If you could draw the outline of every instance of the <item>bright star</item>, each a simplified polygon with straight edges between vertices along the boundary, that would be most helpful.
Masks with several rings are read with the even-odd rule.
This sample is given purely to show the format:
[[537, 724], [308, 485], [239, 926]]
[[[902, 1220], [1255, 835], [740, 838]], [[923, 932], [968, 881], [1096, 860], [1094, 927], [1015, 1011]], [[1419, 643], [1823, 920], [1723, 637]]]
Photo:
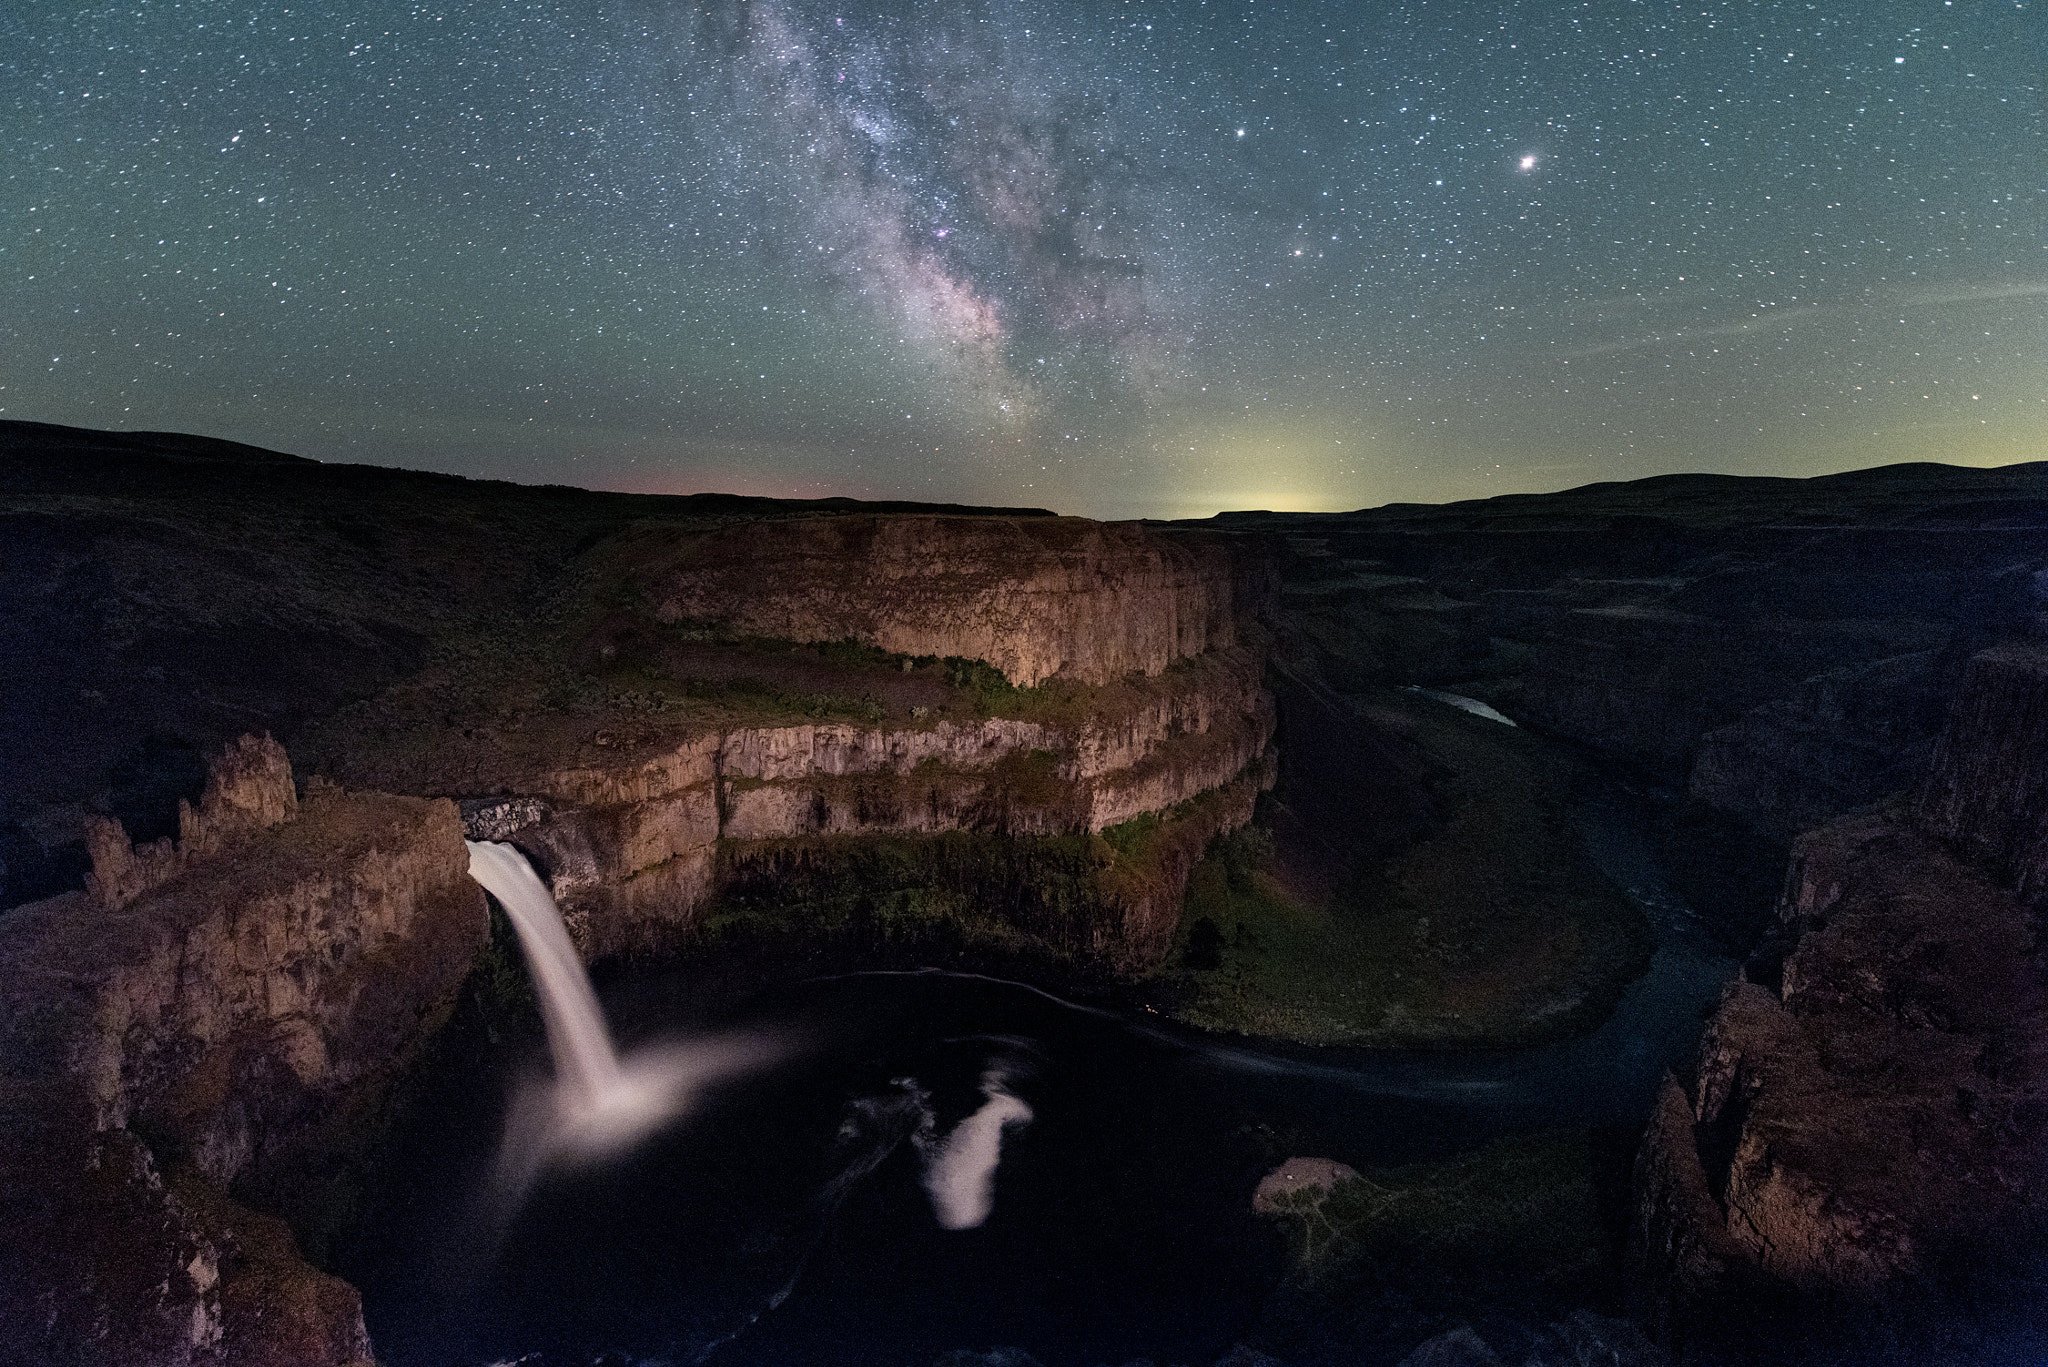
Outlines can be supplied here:
[[1525, 155], [1520, 160], [1520, 169], [1526, 171], [1531, 170], [1535, 167], [1537, 160], [1536, 156], [1532, 155]]

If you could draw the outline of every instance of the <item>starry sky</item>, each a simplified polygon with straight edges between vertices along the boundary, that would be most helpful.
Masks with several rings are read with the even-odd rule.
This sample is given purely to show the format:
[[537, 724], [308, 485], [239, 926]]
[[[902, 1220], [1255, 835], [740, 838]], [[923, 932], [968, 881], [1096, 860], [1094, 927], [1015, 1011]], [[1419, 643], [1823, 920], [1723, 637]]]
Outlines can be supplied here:
[[582, 0], [15, 2], [0, 14], [0, 418], [198, 432], [313, 456], [599, 488], [1024, 502], [1094, 516], [1203, 516], [1224, 508], [1336, 509], [1547, 489], [1682, 470], [1805, 475], [1916, 458], [1984, 465], [2048, 458], [2048, 0], [1511, 0]]

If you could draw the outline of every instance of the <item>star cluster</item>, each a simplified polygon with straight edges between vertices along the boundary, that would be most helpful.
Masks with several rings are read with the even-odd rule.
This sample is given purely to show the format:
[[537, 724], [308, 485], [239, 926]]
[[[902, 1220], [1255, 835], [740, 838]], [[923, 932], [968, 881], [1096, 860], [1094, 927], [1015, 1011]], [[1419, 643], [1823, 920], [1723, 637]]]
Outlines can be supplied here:
[[1906, 458], [1986, 463], [2048, 458], [2047, 24], [2031, 0], [1280, 3], [1276, 0], [594, 0], [256, 5], [244, 0], [135, 0], [119, 6], [19, 5], [1, 16], [0, 417], [203, 432], [318, 456], [607, 487], [1023, 501], [1100, 515], [1191, 515], [1237, 506], [1330, 507], [1547, 488], [1689, 468], [1800, 475]]

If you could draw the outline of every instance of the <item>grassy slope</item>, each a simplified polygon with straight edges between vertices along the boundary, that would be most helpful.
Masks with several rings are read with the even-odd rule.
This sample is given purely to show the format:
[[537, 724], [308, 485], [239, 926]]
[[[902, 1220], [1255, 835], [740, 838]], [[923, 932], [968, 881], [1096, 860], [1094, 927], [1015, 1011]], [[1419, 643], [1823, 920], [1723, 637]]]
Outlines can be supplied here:
[[1258, 826], [1219, 841], [1193, 876], [1177, 948], [1159, 980], [1181, 1018], [1199, 1026], [1318, 1043], [1511, 1043], [1568, 1033], [1602, 1017], [1621, 987], [1647, 964], [1651, 940], [1640, 915], [1594, 867], [1579, 840], [1567, 807], [1574, 775], [1572, 761], [1541, 738], [1391, 690], [1361, 702], [1367, 721], [1405, 736], [1433, 765], [1432, 793], [1445, 817], [1435, 834], [1387, 857], [1361, 859], [1347, 879], [1325, 894], [1291, 876], [1287, 856]]
[[1422, 1340], [1467, 1323], [1509, 1353], [1528, 1330], [1578, 1305], [1613, 1314], [1619, 1309], [1616, 1241], [1622, 1232], [1602, 1203], [1602, 1189], [1625, 1186], [1626, 1165], [1601, 1135], [1554, 1133], [1499, 1140], [1446, 1160], [1362, 1172], [1327, 1192], [1296, 1192], [1290, 1211], [1272, 1218], [1290, 1243], [1290, 1270], [1266, 1306], [1261, 1345], [1294, 1359], [1392, 1364]]

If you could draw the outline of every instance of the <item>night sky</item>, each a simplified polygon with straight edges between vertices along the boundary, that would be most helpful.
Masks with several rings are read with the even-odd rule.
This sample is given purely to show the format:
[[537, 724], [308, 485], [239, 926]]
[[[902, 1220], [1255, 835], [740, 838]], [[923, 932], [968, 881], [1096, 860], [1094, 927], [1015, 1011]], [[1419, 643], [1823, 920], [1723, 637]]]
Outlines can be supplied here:
[[0, 27], [0, 418], [200, 432], [315, 456], [592, 487], [1021, 502], [1100, 516], [1198, 516], [1228, 507], [1339, 508], [1552, 488], [1680, 470], [1806, 475], [1913, 458], [1988, 465], [2048, 457], [2048, 0], [1317, 4], [1271, 0], [784, 0], [430, 4], [7, 0]]

